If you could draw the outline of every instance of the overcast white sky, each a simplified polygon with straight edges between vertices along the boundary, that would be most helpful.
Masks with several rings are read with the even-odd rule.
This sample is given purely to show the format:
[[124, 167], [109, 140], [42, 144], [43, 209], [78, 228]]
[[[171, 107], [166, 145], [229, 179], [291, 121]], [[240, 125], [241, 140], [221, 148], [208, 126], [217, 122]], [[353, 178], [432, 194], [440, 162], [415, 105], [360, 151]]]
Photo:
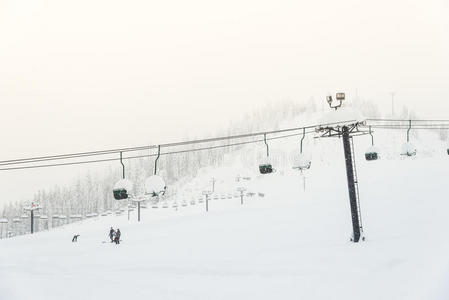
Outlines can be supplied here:
[[[408, 104], [424, 117], [449, 117], [449, 20], [449, 0], [384, 0], [372, 1], [348, 0], [287, 1], [241, 0], [216, 1], [206, 0], [123, 1], [107, 0], [0, 0], [0, 100], [2, 112], [0, 120], [1, 136], [0, 160], [22, 157], [156, 143], [210, 131], [269, 101], [323, 99], [327, 92], [345, 91], [354, 94], [356, 88], [360, 95], [377, 102], [387, 111], [390, 104], [389, 91], [396, 91], [398, 104]], [[38, 187], [52, 186], [54, 182], [73, 178], [67, 171], [46, 171], [20, 172], [0, 174], [0, 182], [11, 195], [7, 200], [26, 197]], [[27, 188], [16, 189], [25, 183]]]

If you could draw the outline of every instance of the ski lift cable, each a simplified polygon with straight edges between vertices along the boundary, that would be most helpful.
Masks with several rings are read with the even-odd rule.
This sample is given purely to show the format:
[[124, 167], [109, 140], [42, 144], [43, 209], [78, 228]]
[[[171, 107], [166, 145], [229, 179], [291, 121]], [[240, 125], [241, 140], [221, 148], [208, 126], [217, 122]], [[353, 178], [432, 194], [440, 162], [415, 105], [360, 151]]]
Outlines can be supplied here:
[[416, 122], [448, 122], [449, 124], [449, 119], [389, 119], [373, 118], [369, 118], [371, 119], [366, 119], [367, 122], [371, 121], [390, 122], [407, 122], [411, 120], [411, 121]]
[[120, 152], [126, 152], [139, 151], [153, 149], [160, 147], [171, 147], [182, 146], [192, 144], [204, 143], [244, 138], [259, 136], [266, 134], [275, 134], [292, 131], [297, 131], [304, 128], [308, 129], [315, 128], [318, 126], [335, 125], [351, 121], [342, 121], [333, 123], [318, 125], [314, 125], [302, 127], [277, 130], [237, 135], [203, 139], [194, 140], [156, 145], [149, 145], [136, 147], [120, 148], [116, 149], [95, 151], [74, 153], [48, 156], [35, 157], [20, 159], [6, 160], [0, 161], [0, 166], [19, 164], [23, 164], [47, 161], [71, 159], [82, 157], [99, 156], [119, 153]]
[[[380, 127], [396, 127], [407, 128], [411, 125], [409, 124], [378, 124], [369, 123], [360, 126], [373, 126]], [[412, 124], [412, 127], [421, 127], [425, 128], [440, 127], [449, 127], [449, 124], [442, 124], [438, 123], [436, 124]]]
[[[42, 168], [48, 167], [67, 166], [74, 165], [95, 163], [108, 162], [120, 160], [119, 158], [110, 158], [106, 159], [92, 160], [71, 162], [52, 164], [48, 164], [28, 166], [11, 167], [5, 168], [0, 168], [0, 171], [6, 171], [27, 169]], [[160, 153], [160, 155], [169, 155], [200, 151], [207, 150], [211, 150], [221, 148], [239, 146], [249, 144], [258, 143], [264, 140], [262, 139], [256, 139], [258, 140], [247, 141], [230, 144], [213, 146], [198, 148], [175, 151]], [[147, 154], [145, 155], [141, 155], [126, 157], [122, 158], [125, 160], [143, 158], [154, 157], [158, 154]], [[281, 136], [267, 138], [267, 140], [274, 140], [287, 138], [297, 136], [301, 134], [290, 134]], [[315, 133], [315, 130], [311, 130], [305, 133], [310, 134]]]
[[[100, 156], [111, 154], [115, 154], [119, 152], [126, 152], [156, 149], [158, 146], [145, 145], [147, 146], [130, 147], [96, 151], [82, 152], [58, 155], [44, 156], [0, 161], [0, 166], [48, 161], [72, 159], [81, 157]], [[256, 136], [266, 134], [274, 134], [283, 132], [314, 128], [318, 126], [332, 125], [330, 124], [325, 124], [321, 125], [314, 125], [297, 128], [293, 128], [248, 134], [236, 135], [232, 136], [204, 139], [196, 140], [173, 143], [161, 144], [160, 147], [171, 147], [191, 144], [202, 143], [242, 138]], [[390, 119], [366, 119], [366, 122], [374, 128], [389, 129], [402, 129], [407, 128], [407, 124], [370, 124], [370, 122], [406, 122], [410, 120]], [[412, 129], [428, 129], [445, 130], [449, 129], [449, 124], [439, 124], [422, 124], [412, 125]], [[411, 120], [414, 122], [449, 122], [449, 120], [439, 119], [432, 120], [428, 119], [426, 120]], [[116, 159], [103, 159], [98, 161], [111, 161]], [[341, 122], [331, 123], [333, 124], [345, 123], [349, 121], [343, 121]], [[65, 163], [60, 165], [65, 165], [74, 163]]]
[[56, 155], [36, 157], [21, 159], [17, 159], [0, 161], [0, 165], [18, 164], [36, 162], [52, 160], [64, 159], [68, 159], [82, 157], [90, 156], [101, 155], [115, 154], [121, 152], [137, 151], [144, 150], [148, 149], [149, 146], [144, 146], [142, 147], [120, 148], [119, 149], [103, 150], [87, 152], [83, 152], [68, 154]]
[[[309, 129], [316, 128], [320, 126], [336, 125], [350, 122], [354, 122], [354, 120], [346, 120], [348, 121], [343, 121], [325, 124], [312, 125], [301, 127], [292, 128], [276, 130], [244, 134], [228, 136], [214, 138], [210, 138], [194, 140], [178, 142], [162, 144], [159, 145], [164, 148], [168, 147], [172, 147], [183, 146], [193, 144], [204, 143], [215, 142], [219, 141], [236, 139], [253, 137], [266, 135], [273, 134], [277, 134], [286, 132], [297, 131], [301, 130], [304, 128]], [[153, 146], [151, 147], [155, 148], [158, 146]]]
[[[384, 129], [396, 129], [400, 130], [407, 129], [410, 127], [407, 125], [367, 125], [370, 126], [373, 128]], [[441, 126], [431, 126], [417, 125], [413, 125], [412, 124], [411, 129], [421, 129], [436, 130], [443, 129], [441, 130], [448, 129], [449, 129], [449, 125]], [[366, 126], [360, 126], [363, 127], [368, 127]]]
[[[0, 168], [0, 171], [15, 170], [39, 168], [48, 167], [73, 165], [95, 163], [115, 161], [119, 159], [115, 158], [110, 158], [108, 159], [91, 160], [83, 161], [69, 162], [54, 164], [48, 164], [28, 166], [24, 166], [4, 168]], [[259, 140], [240, 142], [231, 144], [197, 148], [186, 150], [176, 151], [161, 153], [163, 155], [177, 154], [205, 150], [210, 150], [219, 148], [243, 145], [263, 141], [263, 139], [257, 139]], [[77, 158], [73, 155], [81, 155], [85, 156], [92, 155], [103, 155], [115, 153], [116, 149], [112, 150], [106, 150], [95, 152], [86, 152], [75, 154], [56, 156], [47, 156], [48, 160], [60, 159]], [[449, 125], [444, 124], [433, 125], [412, 125], [411, 129], [445, 130], [449, 130]], [[368, 125], [373, 128], [382, 129], [393, 129], [402, 130], [409, 127], [406, 125]], [[29, 158], [24, 162], [20, 163], [21, 160], [14, 160], [10, 163], [6, 163], [7, 161], [0, 162], [0, 166], [35, 162]], [[143, 146], [145, 147], [123, 148], [127, 151], [136, 151], [144, 149], [155, 148], [159, 146]], [[133, 159], [156, 156], [157, 154], [140, 155], [128, 157], [123, 159]], [[231, 138], [253, 137], [264, 133], [257, 133], [255, 134], [251, 134], [235, 136], [231, 136]], [[278, 137], [272, 137], [266, 139], [271, 140], [301, 135], [299, 134], [291, 134]], [[288, 129], [270, 132], [274, 134], [274, 133], [298, 130], [299, 129]], [[211, 141], [211, 139], [205, 139], [201, 140], [197, 140], [191, 142], [196, 144], [200, 141]], [[300, 129], [315, 128], [318, 126], [307, 126]], [[187, 145], [189, 142], [180, 142], [176, 145]], [[307, 132], [307, 134], [314, 133], [314, 129]], [[39, 161], [43, 161], [44, 157], [38, 157]], [[175, 143], [170, 144], [165, 144], [165, 146], [169, 145], [173, 147]], [[405, 122], [410, 120], [399, 120], [397, 121]], [[362, 127], [367, 127], [367, 125], [360, 125]], [[439, 122], [444, 120], [435, 120]]]

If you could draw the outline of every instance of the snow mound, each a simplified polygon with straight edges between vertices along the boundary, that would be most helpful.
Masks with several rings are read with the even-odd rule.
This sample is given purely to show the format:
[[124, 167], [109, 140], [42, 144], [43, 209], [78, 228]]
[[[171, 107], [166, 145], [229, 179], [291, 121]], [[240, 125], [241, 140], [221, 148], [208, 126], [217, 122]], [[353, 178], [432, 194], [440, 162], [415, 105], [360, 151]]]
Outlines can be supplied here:
[[166, 185], [164, 180], [159, 176], [157, 174], [146, 179], [144, 184], [145, 186], [145, 193], [148, 194], [156, 196], [160, 194], [165, 192], [166, 188]]
[[372, 146], [368, 148], [365, 153], [375, 153], [379, 154], [380, 152], [378, 147]]
[[311, 165], [311, 155], [303, 153], [301, 154], [299, 154], [299, 156], [295, 158], [293, 165], [293, 168], [296, 169], [301, 169], [301, 170], [305, 169], [309, 169]]
[[115, 184], [113, 189], [115, 190], [119, 190], [123, 189], [127, 191], [129, 193], [133, 190], [134, 186], [133, 182], [127, 179], [121, 179]]
[[417, 150], [414, 144], [407, 142], [402, 145], [401, 151], [401, 155], [412, 156], [416, 155]]

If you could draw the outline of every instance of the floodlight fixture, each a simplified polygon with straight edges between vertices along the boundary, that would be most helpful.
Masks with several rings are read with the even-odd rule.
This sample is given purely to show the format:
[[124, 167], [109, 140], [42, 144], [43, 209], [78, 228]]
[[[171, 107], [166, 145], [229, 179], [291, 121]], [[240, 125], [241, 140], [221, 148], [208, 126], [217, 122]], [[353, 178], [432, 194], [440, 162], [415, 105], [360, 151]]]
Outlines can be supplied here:
[[326, 99], [328, 103], [330, 108], [334, 108], [336, 110], [343, 105], [342, 104], [342, 103], [345, 99], [345, 93], [339, 92], [341, 93], [336, 93], [336, 101], [340, 102], [339, 103], [335, 105], [332, 105], [333, 101], [334, 102], [331, 95], [327, 96]]
[[345, 100], [345, 93], [337, 93], [336, 95], [336, 99], [340, 101], [341, 101]]

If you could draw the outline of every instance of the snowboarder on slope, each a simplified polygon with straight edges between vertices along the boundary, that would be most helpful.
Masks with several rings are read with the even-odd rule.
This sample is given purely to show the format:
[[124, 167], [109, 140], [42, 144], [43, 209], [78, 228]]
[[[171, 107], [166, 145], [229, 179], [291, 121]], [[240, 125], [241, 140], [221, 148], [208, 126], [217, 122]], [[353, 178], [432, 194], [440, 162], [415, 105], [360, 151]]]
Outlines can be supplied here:
[[113, 241], [114, 243], [114, 237], [116, 233], [114, 229], [113, 228], [112, 226], [109, 232], [109, 236], [112, 244]]
[[119, 229], [117, 229], [115, 236], [115, 243], [117, 244], [121, 243], [120, 242], [121, 233]]

